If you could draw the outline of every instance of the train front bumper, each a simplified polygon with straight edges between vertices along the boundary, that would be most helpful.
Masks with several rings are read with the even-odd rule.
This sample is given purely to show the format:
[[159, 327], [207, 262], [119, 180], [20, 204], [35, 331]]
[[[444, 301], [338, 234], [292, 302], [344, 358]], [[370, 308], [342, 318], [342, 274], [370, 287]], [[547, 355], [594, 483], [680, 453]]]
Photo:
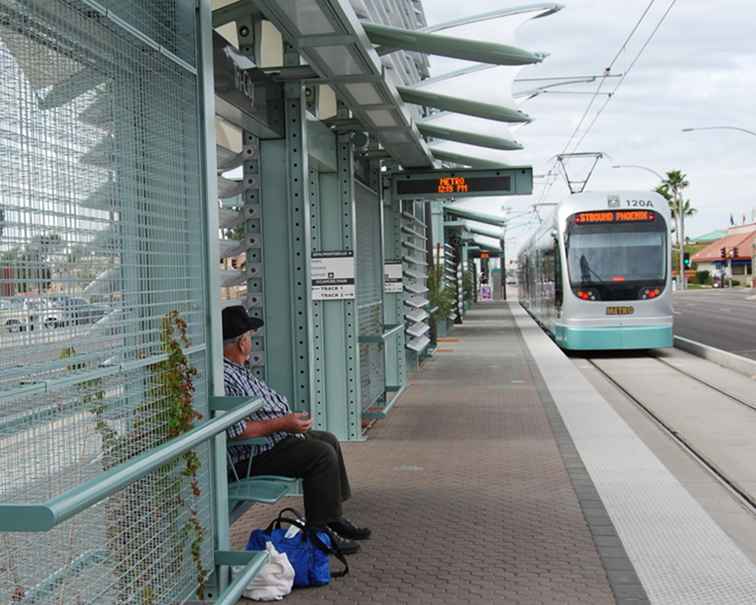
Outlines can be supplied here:
[[554, 331], [556, 341], [562, 348], [572, 350], [644, 349], [665, 348], [673, 346], [673, 325], [636, 326], [632, 325], [599, 327], [574, 327], [557, 324]]

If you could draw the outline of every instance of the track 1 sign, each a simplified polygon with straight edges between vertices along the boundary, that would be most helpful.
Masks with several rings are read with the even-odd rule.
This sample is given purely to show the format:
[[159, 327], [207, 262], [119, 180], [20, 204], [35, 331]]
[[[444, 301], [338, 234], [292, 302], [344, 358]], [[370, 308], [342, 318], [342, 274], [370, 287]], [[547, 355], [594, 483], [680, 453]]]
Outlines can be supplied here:
[[396, 199], [443, 199], [488, 196], [526, 195], [532, 194], [533, 184], [532, 167], [512, 167], [492, 169], [457, 169], [424, 171], [418, 170], [406, 170], [392, 174], [392, 193]]
[[355, 261], [353, 251], [345, 250], [318, 252], [312, 252], [311, 262], [312, 300], [318, 301], [325, 300], [351, 300], [355, 298]]

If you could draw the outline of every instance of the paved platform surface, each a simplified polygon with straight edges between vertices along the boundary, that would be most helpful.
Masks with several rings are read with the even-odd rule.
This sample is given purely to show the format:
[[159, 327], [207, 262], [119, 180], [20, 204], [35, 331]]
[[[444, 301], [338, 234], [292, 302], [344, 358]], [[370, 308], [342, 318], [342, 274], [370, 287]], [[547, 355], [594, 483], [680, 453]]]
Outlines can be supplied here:
[[[374, 535], [359, 554], [350, 557], [351, 575], [322, 588], [296, 591], [286, 599], [291, 603], [386, 603], [574, 604], [647, 603], [646, 599], [633, 593], [613, 595], [608, 576], [633, 576], [622, 569], [606, 572], [596, 542], [614, 550], [616, 538], [610, 526], [589, 527], [560, 452], [564, 439], [557, 443], [519, 335], [506, 305], [494, 304], [473, 310], [416, 377], [388, 417], [370, 430], [368, 442], [344, 445], [354, 496], [345, 509], [352, 520], [372, 527]], [[288, 498], [277, 506], [255, 506], [231, 528], [234, 547], [243, 547], [251, 528], [264, 526], [283, 505], [300, 503]]]

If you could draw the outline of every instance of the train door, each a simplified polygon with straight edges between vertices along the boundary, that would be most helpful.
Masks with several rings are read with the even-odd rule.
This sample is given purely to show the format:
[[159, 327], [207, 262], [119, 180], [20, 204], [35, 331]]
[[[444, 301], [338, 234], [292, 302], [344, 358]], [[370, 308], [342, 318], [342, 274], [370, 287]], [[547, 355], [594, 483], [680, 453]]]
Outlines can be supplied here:
[[558, 238], [554, 236], [554, 252], [554, 302], [558, 318], [563, 302], [563, 281], [562, 260], [560, 251]]

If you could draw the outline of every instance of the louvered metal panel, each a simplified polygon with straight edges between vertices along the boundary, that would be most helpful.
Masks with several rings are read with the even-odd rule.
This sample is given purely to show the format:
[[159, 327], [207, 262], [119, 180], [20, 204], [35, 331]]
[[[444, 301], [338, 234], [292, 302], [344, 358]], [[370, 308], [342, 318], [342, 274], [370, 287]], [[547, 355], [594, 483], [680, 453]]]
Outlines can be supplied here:
[[427, 284], [427, 269], [426, 252], [427, 232], [425, 223], [423, 219], [424, 206], [421, 202], [403, 201], [401, 205], [401, 237], [403, 268], [404, 287], [406, 294], [404, 299], [405, 309], [405, 317], [408, 321], [405, 328], [406, 338], [406, 348], [419, 355], [423, 353], [430, 340], [423, 335], [429, 330], [428, 320], [429, 316], [427, 310], [430, 304], [425, 295], [428, 291]]
[[[0, 0], [0, 147], [0, 203], [5, 215], [0, 237], [0, 318], [0, 503], [41, 503], [157, 446], [173, 434], [171, 400], [167, 395], [163, 319], [173, 311], [185, 322], [191, 347], [184, 347], [190, 365], [199, 371], [193, 378], [193, 406], [207, 419], [206, 297], [202, 191], [195, 49], [195, 7], [179, 0]], [[195, 449], [200, 464], [194, 488], [182, 474], [184, 459], [170, 463], [45, 533], [0, 533], [0, 602], [95, 604], [183, 602], [193, 591], [200, 574], [212, 567], [213, 537], [209, 447]], [[193, 559], [189, 525], [202, 531]]]
[[405, 318], [410, 321], [415, 323], [424, 321], [430, 316], [425, 310], [421, 309], [412, 309], [405, 313]]

